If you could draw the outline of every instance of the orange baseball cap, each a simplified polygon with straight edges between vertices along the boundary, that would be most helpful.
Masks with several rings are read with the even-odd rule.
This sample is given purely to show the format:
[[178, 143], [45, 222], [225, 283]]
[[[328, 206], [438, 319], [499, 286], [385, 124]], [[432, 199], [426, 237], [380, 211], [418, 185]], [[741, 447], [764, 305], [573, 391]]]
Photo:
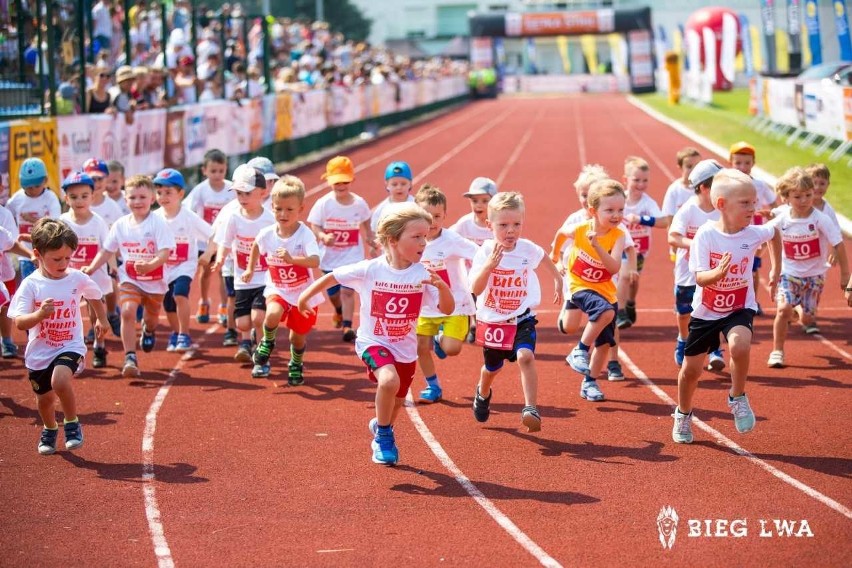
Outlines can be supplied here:
[[326, 171], [321, 177], [332, 185], [340, 183], [346, 183], [351, 182], [355, 179], [353, 162], [348, 157], [342, 156], [336, 156], [327, 162]]
[[745, 154], [755, 156], [755, 148], [751, 145], [745, 141], [741, 141], [733, 144], [730, 148], [730, 155], [739, 154]]

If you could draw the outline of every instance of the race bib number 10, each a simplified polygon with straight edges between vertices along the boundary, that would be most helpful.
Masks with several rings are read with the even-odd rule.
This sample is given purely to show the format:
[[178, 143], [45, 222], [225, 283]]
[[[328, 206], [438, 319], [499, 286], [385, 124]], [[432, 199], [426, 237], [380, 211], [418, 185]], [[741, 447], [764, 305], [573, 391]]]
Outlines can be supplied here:
[[783, 243], [784, 254], [788, 259], [795, 260], [809, 260], [820, 256], [820, 243], [818, 237], [811, 240], [803, 242], [794, 242], [785, 240]]

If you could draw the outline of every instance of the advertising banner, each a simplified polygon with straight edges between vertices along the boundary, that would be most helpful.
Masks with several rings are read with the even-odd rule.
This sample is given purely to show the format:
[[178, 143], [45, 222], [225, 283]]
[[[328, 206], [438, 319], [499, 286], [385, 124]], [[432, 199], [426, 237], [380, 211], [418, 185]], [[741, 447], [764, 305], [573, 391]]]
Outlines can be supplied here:
[[0, 125], [0, 205], [5, 205], [10, 196], [9, 175], [9, 125], [4, 123]]
[[59, 141], [59, 159], [60, 177], [64, 178], [71, 172], [80, 169], [86, 160], [95, 156], [97, 152], [96, 148], [99, 146], [96, 139], [97, 131], [96, 120], [98, 115], [81, 115], [79, 116], [63, 116], [57, 118], [57, 126]]
[[564, 12], [547, 12], [507, 13], [505, 19], [506, 36], [568, 35], [607, 33], [614, 31], [615, 27], [615, 12], [611, 9]]
[[654, 84], [654, 74], [652, 37], [650, 31], [646, 30], [633, 30], [628, 33], [629, 66], [630, 70], [631, 84], [633, 89], [644, 89], [653, 88]]
[[59, 150], [57, 142], [56, 121], [52, 118], [38, 118], [36, 119], [20, 120], [9, 123], [9, 146], [8, 159], [10, 190], [10, 195], [20, 188], [18, 173], [22, 164], [27, 158], [34, 157], [41, 158], [45, 163], [48, 175], [48, 187], [58, 193], [60, 181], [58, 165]]
[[286, 140], [293, 137], [292, 106], [292, 96], [290, 92], [276, 93], [276, 140]]
[[202, 162], [204, 155], [208, 148], [208, 143], [205, 119], [205, 110], [203, 105], [191, 105], [184, 108], [184, 126], [185, 160], [185, 164], [197, 164]]
[[804, 15], [805, 28], [807, 35], [807, 41], [810, 49], [811, 57], [811, 65], [822, 64], [822, 57], [820, 31], [820, 25], [817, 0], [806, 0], [805, 4]]
[[185, 122], [183, 109], [177, 110], [169, 110], [166, 116], [164, 158], [164, 166], [172, 168], [182, 168], [186, 164], [185, 151], [184, 126]]
[[276, 141], [276, 131], [277, 127], [276, 118], [276, 95], [273, 93], [264, 96], [262, 100], [263, 110], [263, 145], [269, 145]]
[[761, 0], [761, 19], [766, 57], [766, 63], [764, 71], [770, 74], [775, 73], [776, 69], [775, 13], [774, 6], [775, 0]]
[[835, 28], [840, 48], [840, 59], [846, 61], [852, 60], [852, 39], [850, 35], [846, 4], [845, 0], [834, 0], [833, 2], [835, 17]]
[[214, 149], [218, 149], [228, 154], [236, 153], [240, 151], [234, 133], [233, 121], [231, 119], [232, 111], [236, 104], [230, 102], [221, 101], [206, 103], [202, 105], [207, 146], [206, 150]]
[[843, 113], [844, 121], [845, 141], [852, 141], [852, 87], [843, 87]]

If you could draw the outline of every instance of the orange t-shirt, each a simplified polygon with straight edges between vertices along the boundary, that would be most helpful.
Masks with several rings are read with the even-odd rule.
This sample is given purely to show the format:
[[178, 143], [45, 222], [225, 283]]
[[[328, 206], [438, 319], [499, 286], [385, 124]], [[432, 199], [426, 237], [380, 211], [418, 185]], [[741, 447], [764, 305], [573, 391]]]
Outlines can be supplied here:
[[[604, 297], [610, 303], [616, 303], [616, 287], [613, 281], [613, 274], [606, 269], [592, 245], [586, 234], [591, 228], [592, 221], [590, 220], [573, 226], [573, 230], [569, 231], [569, 238], [572, 242], [566, 269], [569, 293], [573, 294], [582, 290], [592, 290]], [[607, 252], [611, 253], [616, 243], [625, 236], [624, 231], [618, 227], [614, 227], [605, 234], [597, 237], [600, 244]]]

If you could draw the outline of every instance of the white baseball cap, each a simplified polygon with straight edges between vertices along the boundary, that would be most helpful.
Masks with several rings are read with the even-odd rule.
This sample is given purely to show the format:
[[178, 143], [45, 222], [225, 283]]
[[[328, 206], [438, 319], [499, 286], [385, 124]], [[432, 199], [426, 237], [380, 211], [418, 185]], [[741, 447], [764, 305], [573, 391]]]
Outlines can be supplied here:
[[471, 183], [468, 190], [464, 195], [464, 197], [468, 197], [476, 195], [487, 195], [493, 197], [497, 192], [497, 186], [495, 182], [489, 178], [483, 177], [476, 177]]
[[242, 164], [235, 169], [232, 178], [232, 189], [243, 192], [250, 192], [257, 188], [266, 189], [266, 182], [263, 174], [257, 169], [247, 164]]
[[705, 159], [695, 165], [688, 178], [689, 183], [691, 188], [695, 189], [702, 183], [714, 177], [714, 176], [724, 168], [715, 160], [711, 159]]

